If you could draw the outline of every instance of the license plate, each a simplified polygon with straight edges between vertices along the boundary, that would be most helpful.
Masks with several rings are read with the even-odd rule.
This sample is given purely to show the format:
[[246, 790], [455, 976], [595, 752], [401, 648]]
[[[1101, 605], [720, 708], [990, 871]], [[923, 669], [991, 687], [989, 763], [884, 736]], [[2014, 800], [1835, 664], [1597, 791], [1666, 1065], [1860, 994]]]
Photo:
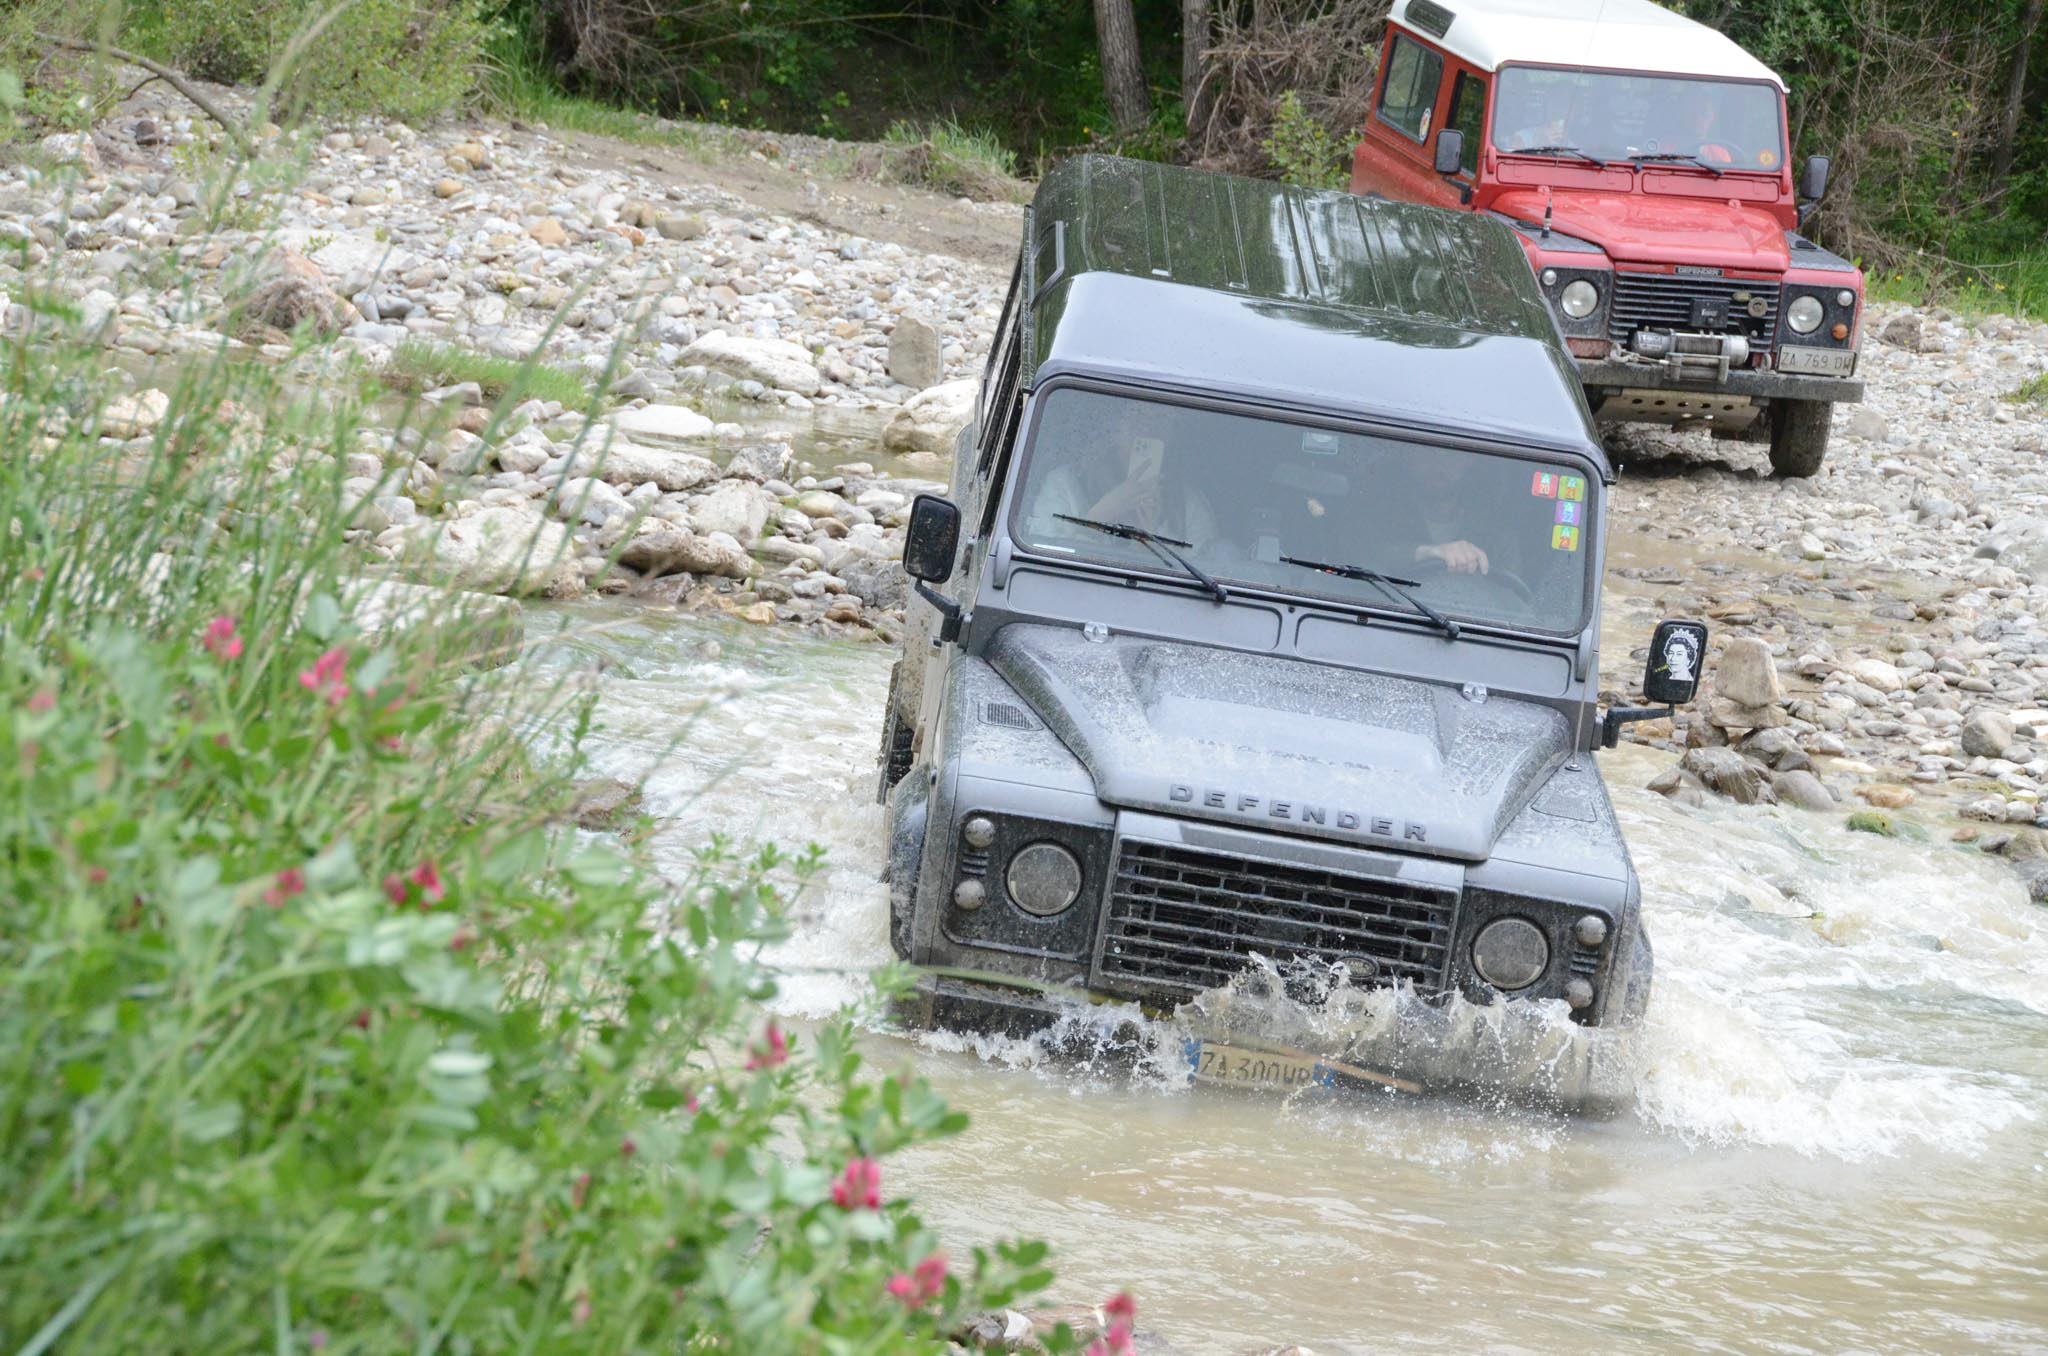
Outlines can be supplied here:
[[1204, 1083], [1286, 1089], [1314, 1086], [1333, 1086], [1337, 1080], [1331, 1069], [1321, 1061], [1311, 1057], [1260, 1051], [1200, 1040], [1186, 1042], [1186, 1052], [1195, 1081]]
[[1783, 373], [1823, 375], [1845, 377], [1853, 374], [1857, 355], [1856, 351], [1812, 348], [1787, 345], [1780, 350], [1776, 369]]

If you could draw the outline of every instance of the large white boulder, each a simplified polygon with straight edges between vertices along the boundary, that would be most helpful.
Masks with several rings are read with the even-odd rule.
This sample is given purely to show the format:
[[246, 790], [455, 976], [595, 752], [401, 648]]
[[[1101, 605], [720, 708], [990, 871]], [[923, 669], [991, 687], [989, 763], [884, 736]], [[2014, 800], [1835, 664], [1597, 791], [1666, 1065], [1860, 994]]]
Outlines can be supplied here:
[[742, 337], [716, 331], [697, 340], [684, 350], [680, 360], [685, 364], [699, 364], [740, 377], [755, 379], [770, 387], [792, 391], [805, 396], [817, 395], [822, 380], [809, 352], [797, 344], [782, 340]]
[[623, 410], [612, 416], [611, 423], [618, 432], [634, 437], [660, 441], [685, 441], [709, 436], [714, 428], [714, 421], [684, 406], [669, 404], [652, 404], [640, 408]]
[[497, 504], [458, 519], [422, 522], [413, 537], [437, 574], [453, 585], [491, 593], [544, 595], [555, 599], [580, 595], [583, 583], [568, 529], [527, 509]]
[[653, 448], [615, 440], [607, 447], [587, 445], [576, 450], [568, 461], [569, 475], [594, 476], [612, 484], [634, 486], [651, 482], [664, 492], [684, 492], [718, 479], [722, 473], [718, 464], [704, 457], [684, 452]]
[[920, 392], [899, 409], [883, 432], [883, 446], [898, 452], [924, 452], [950, 456], [960, 433], [971, 420], [977, 384], [974, 379], [961, 379], [932, 387]]
[[689, 517], [692, 530], [700, 536], [725, 533], [744, 546], [750, 546], [759, 538], [774, 502], [762, 487], [750, 481], [735, 479], [723, 483], [703, 498], [689, 505]]

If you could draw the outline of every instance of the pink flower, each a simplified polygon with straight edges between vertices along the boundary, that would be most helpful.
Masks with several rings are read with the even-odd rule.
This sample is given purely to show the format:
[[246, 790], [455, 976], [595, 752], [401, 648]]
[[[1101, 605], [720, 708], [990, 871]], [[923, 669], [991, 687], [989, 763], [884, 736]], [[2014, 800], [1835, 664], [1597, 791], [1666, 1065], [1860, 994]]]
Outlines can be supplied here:
[[44, 714], [54, 709], [56, 702], [55, 693], [48, 689], [39, 689], [28, 698], [26, 705], [28, 711], [33, 714]]
[[904, 1273], [897, 1273], [885, 1284], [885, 1292], [903, 1304], [906, 1309], [916, 1309], [921, 1302], [918, 1297], [916, 1285], [911, 1276]]
[[788, 1041], [775, 1022], [771, 1020], [764, 1030], [763, 1041], [750, 1048], [750, 1056], [744, 1067], [749, 1071], [779, 1067], [788, 1061]]
[[423, 897], [427, 902], [436, 903], [441, 902], [446, 894], [434, 862], [430, 859], [424, 861], [411, 872], [408, 879], [414, 884], [420, 887]]
[[264, 893], [263, 900], [271, 908], [280, 908], [285, 901], [303, 894], [305, 889], [305, 878], [303, 872], [296, 868], [289, 868], [277, 874], [274, 885]]
[[403, 878], [395, 872], [383, 878], [382, 887], [393, 906], [404, 906], [408, 899], [408, 888]]
[[104, 867], [94, 866], [89, 869], [87, 875], [88, 883], [94, 885], [103, 884], [108, 878], [108, 872]]
[[634, 1156], [637, 1152], [637, 1145], [633, 1139], [627, 1137], [622, 1142], [620, 1148], [621, 1156], [628, 1158]]
[[919, 1262], [914, 1269], [913, 1275], [921, 1302], [938, 1298], [943, 1292], [948, 1273], [948, 1263], [942, 1254], [934, 1254]]
[[330, 706], [337, 706], [349, 693], [346, 677], [347, 652], [338, 647], [324, 653], [310, 669], [301, 672], [297, 679], [303, 688], [323, 697]]
[[202, 637], [202, 646], [219, 660], [230, 661], [239, 658], [243, 651], [243, 642], [236, 634], [236, 620], [232, 617], [224, 615], [215, 618], [206, 627]]
[[572, 1309], [572, 1320], [573, 1326], [580, 1327], [587, 1323], [592, 1315], [592, 1307], [588, 1294], [578, 1294]]
[[833, 1184], [831, 1194], [833, 1202], [843, 1210], [865, 1209], [879, 1209], [881, 1204], [881, 1167], [875, 1159], [863, 1157], [850, 1161], [839, 1180]]
[[317, 1351], [325, 1348], [328, 1343], [327, 1333], [323, 1330], [315, 1330], [308, 1336], [308, 1345], [310, 1349]]
[[1134, 1356], [1133, 1336], [1135, 1316], [1135, 1302], [1128, 1293], [1119, 1293], [1103, 1304], [1103, 1312], [1107, 1325], [1101, 1337], [1089, 1345], [1083, 1356]]

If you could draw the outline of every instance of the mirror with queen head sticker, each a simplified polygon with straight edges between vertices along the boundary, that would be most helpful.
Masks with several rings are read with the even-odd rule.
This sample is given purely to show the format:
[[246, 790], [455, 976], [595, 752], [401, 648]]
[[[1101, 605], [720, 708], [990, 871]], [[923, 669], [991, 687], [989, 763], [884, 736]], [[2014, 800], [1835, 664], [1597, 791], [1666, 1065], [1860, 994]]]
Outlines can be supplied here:
[[1704, 623], [1667, 619], [1657, 627], [1651, 643], [1643, 684], [1646, 699], [1655, 706], [1678, 706], [1691, 702], [1698, 688], [1708, 633]]

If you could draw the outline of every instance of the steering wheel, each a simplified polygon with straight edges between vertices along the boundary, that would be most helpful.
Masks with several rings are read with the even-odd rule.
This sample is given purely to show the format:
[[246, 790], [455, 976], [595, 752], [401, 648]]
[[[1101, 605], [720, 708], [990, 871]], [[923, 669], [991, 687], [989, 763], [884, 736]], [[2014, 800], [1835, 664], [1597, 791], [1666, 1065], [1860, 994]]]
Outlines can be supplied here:
[[1523, 603], [1533, 607], [1536, 602], [1533, 590], [1519, 575], [1510, 570], [1495, 568], [1484, 574], [1477, 573], [1453, 575], [1444, 561], [1434, 556], [1415, 562], [1415, 569], [1427, 580], [1442, 578], [1470, 579], [1499, 584]]

